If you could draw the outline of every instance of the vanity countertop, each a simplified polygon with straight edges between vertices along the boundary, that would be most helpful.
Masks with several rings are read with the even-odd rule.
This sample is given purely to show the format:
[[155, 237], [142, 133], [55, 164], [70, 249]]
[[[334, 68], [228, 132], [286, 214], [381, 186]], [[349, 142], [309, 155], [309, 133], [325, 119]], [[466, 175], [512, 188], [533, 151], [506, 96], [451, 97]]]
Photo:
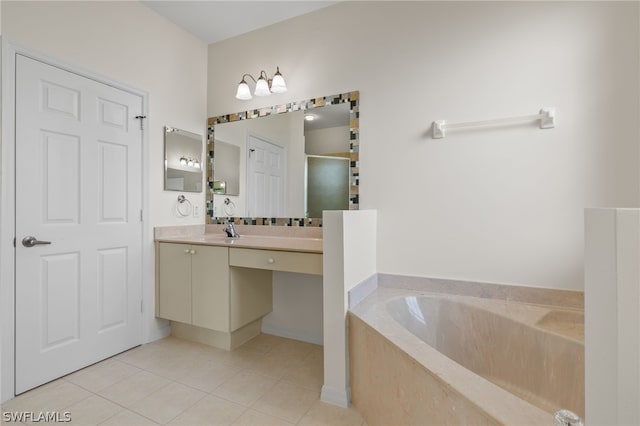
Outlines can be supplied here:
[[241, 236], [237, 238], [228, 238], [222, 230], [225, 225], [195, 225], [191, 226], [171, 226], [155, 228], [155, 241], [162, 242], [204, 245], [210, 245], [254, 249], [315, 253], [323, 253], [322, 229], [291, 229], [294, 227], [282, 227], [248, 226], [236, 225], [236, 229]]

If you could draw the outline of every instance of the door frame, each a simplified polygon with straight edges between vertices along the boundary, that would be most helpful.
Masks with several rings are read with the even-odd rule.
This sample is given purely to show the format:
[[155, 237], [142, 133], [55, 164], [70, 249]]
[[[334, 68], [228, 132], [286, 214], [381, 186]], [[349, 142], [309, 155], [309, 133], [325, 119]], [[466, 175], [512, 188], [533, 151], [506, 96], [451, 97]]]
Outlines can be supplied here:
[[[65, 61], [48, 56], [1, 36], [1, 88], [2, 98], [0, 123], [2, 127], [0, 150], [0, 402], [13, 398], [15, 394], [15, 246], [14, 248], [16, 214], [15, 209], [15, 119], [16, 55], [21, 55], [130, 93], [142, 98], [142, 115], [148, 116], [149, 93]], [[142, 133], [142, 162], [141, 166], [142, 180], [142, 237], [141, 244], [142, 252], [141, 265], [141, 292], [143, 303], [141, 326], [142, 344], [149, 335], [144, 328], [146, 317], [153, 305], [145, 298], [145, 289], [153, 287], [153, 270], [152, 245], [145, 242], [152, 241], [153, 231], [150, 220], [149, 167], [150, 150], [148, 136], [149, 120], [145, 121]]]

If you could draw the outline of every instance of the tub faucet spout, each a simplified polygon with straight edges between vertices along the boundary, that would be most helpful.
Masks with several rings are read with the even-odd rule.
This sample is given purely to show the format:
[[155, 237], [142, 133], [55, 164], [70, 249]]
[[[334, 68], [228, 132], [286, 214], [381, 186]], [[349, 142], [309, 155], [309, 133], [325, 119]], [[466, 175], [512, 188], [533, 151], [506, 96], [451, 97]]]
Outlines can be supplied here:
[[241, 235], [237, 233], [234, 227], [232, 222], [227, 222], [227, 228], [226, 226], [223, 230], [227, 235], [227, 237], [232, 238], [239, 238], [240, 236]]
[[582, 419], [576, 414], [571, 411], [563, 409], [554, 413], [555, 426], [583, 426]]

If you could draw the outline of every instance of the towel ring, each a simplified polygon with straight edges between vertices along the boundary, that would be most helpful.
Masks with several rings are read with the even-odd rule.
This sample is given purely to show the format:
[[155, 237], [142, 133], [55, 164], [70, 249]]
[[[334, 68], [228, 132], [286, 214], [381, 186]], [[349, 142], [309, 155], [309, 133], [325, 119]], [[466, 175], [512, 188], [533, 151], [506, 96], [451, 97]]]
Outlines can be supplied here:
[[224, 199], [224, 207], [223, 207], [226, 217], [230, 217], [234, 216], [235, 212], [235, 204], [228, 197]]
[[186, 217], [190, 215], [192, 211], [192, 205], [190, 201], [183, 195], [179, 195], [177, 199], [177, 203], [176, 208], [178, 214], [182, 217]]

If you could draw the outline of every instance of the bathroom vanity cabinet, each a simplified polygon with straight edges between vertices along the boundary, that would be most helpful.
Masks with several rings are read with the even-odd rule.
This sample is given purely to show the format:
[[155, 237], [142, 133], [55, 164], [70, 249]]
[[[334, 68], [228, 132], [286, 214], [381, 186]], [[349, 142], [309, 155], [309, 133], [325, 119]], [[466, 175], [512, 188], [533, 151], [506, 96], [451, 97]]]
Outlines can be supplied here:
[[226, 239], [217, 234], [196, 236], [168, 237], [156, 240], [156, 317], [172, 320], [171, 331], [176, 336], [231, 350], [260, 333], [262, 317], [273, 310], [272, 271], [278, 271], [322, 275], [323, 257], [321, 250], [321, 240], [300, 238], [275, 238], [244, 236], [238, 240]]
[[158, 317], [221, 332], [233, 332], [272, 311], [272, 285], [270, 272], [256, 269], [241, 269], [229, 267], [229, 248], [216, 246], [172, 243], [158, 243], [157, 254], [158, 276], [157, 313]]
[[158, 309], [159, 317], [220, 331], [229, 331], [229, 278], [228, 249], [222, 247], [164, 243], [160, 243], [158, 250], [159, 280]]

